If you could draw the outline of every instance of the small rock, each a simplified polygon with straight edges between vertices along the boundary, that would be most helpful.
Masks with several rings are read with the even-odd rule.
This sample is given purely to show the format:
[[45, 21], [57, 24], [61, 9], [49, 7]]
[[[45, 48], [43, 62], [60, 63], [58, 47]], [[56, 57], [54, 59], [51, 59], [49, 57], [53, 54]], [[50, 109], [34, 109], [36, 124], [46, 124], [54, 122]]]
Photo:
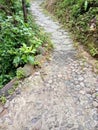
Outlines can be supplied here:
[[95, 100], [93, 103], [93, 106], [97, 108], [98, 106], [98, 104]]
[[0, 114], [3, 110], [3, 107], [0, 103]]
[[42, 121], [40, 120], [36, 122], [33, 127], [34, 127], [34, 130], [40, 130], [42, 126]]
[[58, 78], [62, 78], [62, 75], [60, 74], [59, 73]]
[[29, 128], [28, 127], [24, 127], [23, 130], [29, 130]]
[[81, 125], [79, 125], [78, 130], [84, 130], [84, 127]]
[[39, 76], [40, 74], [40, 72], [35, 72], [34, 75]]
[[84, 96], [85, 92], [86, 91], [81, 90], [80, 93], [81, 94], [83, 94]]
[[21, 94], [21, 90], [17, 89], [19, 90], [16, 90], [16, 95], [17, 95]]
[[2, 118], [1, 120], [0, 118], [0, 124], [4, 123], [3, 122]]
[[7, 100], [4, 106], [5, 109], [9, 107], [9, 101]]
[[45, 55], [46, 52], [45, 47], [40, 47], [42, 46], [39, 47], [37, 52], [40, 54]]
[[96, 98], [96, 93], [92, 94], [92, 97], [95, 98]]
[[85, 86], [83, 82], [81, 82], [80, 85], [82, 87], [84, 87]]
[[98, 130], [98, 124], [96, 125], [94, 130]]
[[98, 92], [98, 88], [96, 88], [95, 91]]
[[75, 125], [73, 124], [69, 124], [68, 123], [67, 128], [71, 128]]
[[7, 109], [4, 109], [0, 115], [1, 117], [8, 113]]
[[87, 94], [93, 95], [92, 94], [92, 93], [91, 89], [87, 88], [85, 88]]
[[29, 64], [26, 64], [23, 68], [24, 74], [25, 72], [25, 77], [27, 77], [31, 75], [33, 71], [33, 66]]
[[76, 85], [74, 89], [78, 91], [79, 90], [81, 90], [81, 86], [80, 85]]
[[41, 54], [36, 56], [35, 57], [35, 62], [41, 63], [40, 62], [42, 61], [43, 57]]
[[73, 128], [70, 130], [79, 130], [77, 128]]
[[52, 82], [52, 80], [49, 80], [48, 83], [51, 84]]
[[82, 77], [81, 77], [77, 80], [82, 81], [85, 79]]
[[93, 119], [97, 121], [98, 121], [98, 114], [96, 112], [93, 116]]
[[76, 80], [74, 81], [75, 85], [78, 85], [79, 84], [78, 80]]

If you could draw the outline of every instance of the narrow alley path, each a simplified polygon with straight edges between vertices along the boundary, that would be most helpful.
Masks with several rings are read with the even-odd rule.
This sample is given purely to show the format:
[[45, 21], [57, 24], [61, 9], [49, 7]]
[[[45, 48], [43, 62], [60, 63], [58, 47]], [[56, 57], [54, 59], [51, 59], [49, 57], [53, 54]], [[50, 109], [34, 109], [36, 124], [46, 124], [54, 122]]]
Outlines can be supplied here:
[[77, 53], [73, 46], [73, 42], [70, 38], [68, 32], [64, 31], [61, 27], [59, 23], [52, 20], [52, 18], [44, 14], [40, 6], [41, 0], [32, 1], [32, 5], [31, 9], [37, 23], [39, 25], [44, 28], [47, 33], [51, 33], [51, 38], [54, 44], [54, 50], [52, 54], [50, 62], [45, 62], [39, 72], [36, 72], [32, 75], [24, 80], [19, 86], [20, 90], [13, 99], [7, 102], [7, 107], [5, 106], [6, 110], [4, 115], [0, 117], [0, 130], [98, 130], [98, 76], [92, 70], [92, 66], [85, 62], [85, 63], [76, 57]]

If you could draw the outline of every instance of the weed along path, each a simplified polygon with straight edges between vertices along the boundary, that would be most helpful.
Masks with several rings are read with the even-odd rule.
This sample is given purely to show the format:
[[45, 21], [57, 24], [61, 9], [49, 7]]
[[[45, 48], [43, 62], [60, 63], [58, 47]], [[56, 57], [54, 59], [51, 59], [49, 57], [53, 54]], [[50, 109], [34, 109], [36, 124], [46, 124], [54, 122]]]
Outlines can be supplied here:
[[40, 70], [24, 80], [23, 82], [19, 84], [19, 88], [15, 96], [8, 100], [4, 107], [4, 111], [0, 115], [0, 130], [98, 130], [98, 77], [92, 70], [92, 66], [87, 63], [80, 60], [76, 57], [76, 50], [73, 48], [72, 41], [69, 36], [68, 32], [67, 32], [60, 28], [59, 22], [55, 22], [49, 17], [44, 14], [40, 6], [41, 0], [37, 0], [32, 2], [32, 12], [35, 17], [37, 24], [44, 28], [46, 32], [51, 33], [51, 38], [54, 44], [54, 50], [51, 57], [51, 61], [46, 61], [42, 66]]

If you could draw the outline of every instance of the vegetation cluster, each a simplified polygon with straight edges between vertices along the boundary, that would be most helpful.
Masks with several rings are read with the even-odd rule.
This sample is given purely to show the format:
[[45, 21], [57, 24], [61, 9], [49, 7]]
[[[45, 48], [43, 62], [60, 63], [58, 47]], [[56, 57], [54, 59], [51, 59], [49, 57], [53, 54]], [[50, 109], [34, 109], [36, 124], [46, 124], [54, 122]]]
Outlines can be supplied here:
[[47, 1], [46, 6], [47, 9], [56, 15], [58, 19], [62, 22], [64, 26], [68, 28], [74, 35], [74, 40], [77, 41], [82, 44], [89, 53], [94, 57], [98, 59], [98, 1], [96, 0], [52, 0], [51, 2]]
[[44, 32], [39, 29], [39, 28], [35, 23], [29, 10], [30, 10], [30, 5], [29, 1], [23, 0], [0, 0], [0, 89], [16, 75], [16, 69], [21, 66], [23, 67], [26, 63], [34, 64], [34, 58], [37, 54], [38, 53], [37, 50], [40, 46], [43, 46], [43, 44], [47, 43], [47, 38], [44, 34]]

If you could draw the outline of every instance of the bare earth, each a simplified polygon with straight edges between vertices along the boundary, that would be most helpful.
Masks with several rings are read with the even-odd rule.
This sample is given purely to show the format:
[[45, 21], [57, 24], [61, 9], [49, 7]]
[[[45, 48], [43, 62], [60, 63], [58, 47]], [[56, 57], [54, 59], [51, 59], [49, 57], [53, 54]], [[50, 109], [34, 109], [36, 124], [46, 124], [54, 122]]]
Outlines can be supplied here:
[[35, 17], [37, 24], [44, 28], [46, 32], [51, 33], [51, 38], [54, 44], [55, 49], [52, 54], [50, 62], [45, 62], [40, 70], [29, 77], [19, 84], [19, 88], [11, 99], [10, 97], [4, 107], [5, 108], [0, 117], [0, 130], [98, 130], [98, 76], [92, 70], [92, 66], [85, 62], [84, 62], [76, 57], [77, 52], [73, 46], [73, 42], [70, 38], [68, 32], [64, 31], [61, 26], [58, 22], [54, 22], [50, 17], [44, 14], [40, 6], [41, 0], [37, 0], [32, 2], [32, 13]]

